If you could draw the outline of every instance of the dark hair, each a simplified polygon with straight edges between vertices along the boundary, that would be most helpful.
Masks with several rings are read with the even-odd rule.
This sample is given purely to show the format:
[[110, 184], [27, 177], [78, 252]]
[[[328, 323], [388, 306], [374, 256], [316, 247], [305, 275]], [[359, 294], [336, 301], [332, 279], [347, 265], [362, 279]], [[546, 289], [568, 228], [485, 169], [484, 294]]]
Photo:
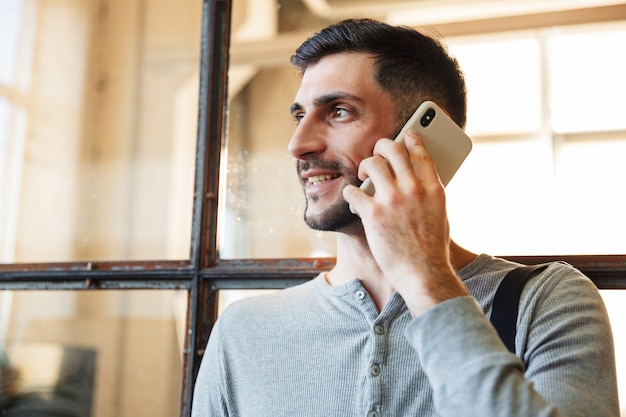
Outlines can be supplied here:
[[466, 88], [463, 74], [455, 58], [450, 56], [445, 45], [439, 40], [405, 26], [395, 26], [369, 19], [349, 19], [325, 28], [302, 43], [291, 58], [291, 63], [303, 73], [308, 67], [328, 55], [339, 53], [364, 53], [376, 58], [376, 77], [379, 84], [390, 93], [396, 107], [394, 110], [397, 121], [403, 123], [408, 119], [419, 104], [426, 100], [432, 100], [447, 110], [454, 121], [463, 128], [466, 122]]

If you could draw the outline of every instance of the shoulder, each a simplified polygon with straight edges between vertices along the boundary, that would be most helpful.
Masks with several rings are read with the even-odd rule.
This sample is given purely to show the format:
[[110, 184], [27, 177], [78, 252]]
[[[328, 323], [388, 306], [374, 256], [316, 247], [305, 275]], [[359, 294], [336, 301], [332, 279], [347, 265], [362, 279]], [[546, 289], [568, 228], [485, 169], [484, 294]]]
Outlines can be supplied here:
[[304, 283], [283, 289], [271, 290], [262, 294], [238, 299], [227, 306], [221, 315], [225, 317], [244, 315], [273, 314], [277, 312], [284, 312], [289, 309], [301, 307], [303, 303], [311, 302], [317, 298], [317, 285], [315, 279]]
[[562, 322], [577, 317], [588, 320], [591, 316], [595, 316], [602, 321], [606, 321], [606, 312], [602, 298], [598, 289], [592, 281], [578, 269], [563, 262], [552, 262], [545, 270], [530, 281], [522, 294], [522, 311], [531, 309], [537, 312], [551, 313], [559, 316]]
[[317, 286], [316, 279], [304, 283], [283, 289], [271, 291], [263, 294], [236, 300], [227, 306], [220, 314], [216, 324], [219, 333], [227, 332], [228, 336], [222, 335], [222, 337], [249, 337], [254, 334], [273, 333], [281, 329], [285, 330], [285, 326], [293, 326], [298, 322], [303, 320], [302, 315], [314, 308], [321, 303], [320, 296]]
[[561, 262], [555, 262], [528, 283], [522, 294], [519, 307], [518, 332], [522, 335], [521, 340], [526, 361], [548, 347], [558, 350], [563, 358], [565, 354], [561, 350], [567, 347], [567, 355], [572, 355], [572, 361], [576, 357], [580, 359], [600, 352], [610, 356], [612, 348], [612, 333], [607, 311], [599, 291], [593, 282], [580, 271], [572, 266]]
[[[527, 283], [522, 294], [521, 305], [531, 303], [535, 309], [538, 303], [551, 302], [561, 303], [576, 297], [586, 299], [595, 304], [602, 303], [598, 290], [591, 280], [580, 271], [572, 266], [564, 262], [550, 262], [545, 269], [538, 273]], [[482, 254], [474, 262], [458, 272], [461, 278], [472, 294], [479, 302], [485, 311], [490, 311], [492, 301], [498, 287], [509, 272], [524, 265], [504, 259]]]
[[[524, 265], [504, 259], [483, 254], [478, 257], [475, 261], [458, 272], [464, 283], [469, 287], [484, 288], [492, 289], [498, 286], [500, 283], [509, 272]], [[588, 288], [595, 288], [595, 285], [580, 271], [571, 265], [561, 261], [555, 261], [546, 264], [546, 267], [531, 280], [530, 287], [534, 286], [555, 287], [561, 285], [578, 285]]]
[[551, 262], [545, 269], [529, 282], [525, 292], [527, 297], [558, 298], [567, 301], [581, 302], [585, 299], [596, 300], [600, 300], [600, 295], [598, 289], [592, 281], [578, 269], [564, 262]]

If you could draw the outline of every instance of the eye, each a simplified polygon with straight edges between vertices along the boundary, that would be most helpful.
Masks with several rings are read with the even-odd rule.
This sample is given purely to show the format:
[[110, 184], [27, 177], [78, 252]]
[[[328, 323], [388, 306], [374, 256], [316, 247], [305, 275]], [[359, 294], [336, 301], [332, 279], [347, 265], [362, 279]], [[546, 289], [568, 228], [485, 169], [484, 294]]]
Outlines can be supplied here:
[[296, 113], [292, 113], [292, 117], [294, 121], [298, 124], [300, 123], [304, 116], [304, 113], [302, 112], [294, 112]]
[[348, 116], [349, 115], [349, 111], [347, 109], [338, 106], [333, 108], [333, 117], [338, 118], [343, 118]]

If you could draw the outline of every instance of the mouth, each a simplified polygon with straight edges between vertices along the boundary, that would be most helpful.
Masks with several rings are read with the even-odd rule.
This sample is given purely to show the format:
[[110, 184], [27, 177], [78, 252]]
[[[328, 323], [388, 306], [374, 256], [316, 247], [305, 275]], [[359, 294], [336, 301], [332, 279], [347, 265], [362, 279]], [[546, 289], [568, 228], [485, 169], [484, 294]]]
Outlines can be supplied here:
[[329, 175], [318, 175], [312, 176], [308, 178], [308, 183], [312, 185], [317, 185], [323, 182], [334, 179], [339, 177], [339, 175], [337, 174], [332, 174], [334, 175], [327, 174]]

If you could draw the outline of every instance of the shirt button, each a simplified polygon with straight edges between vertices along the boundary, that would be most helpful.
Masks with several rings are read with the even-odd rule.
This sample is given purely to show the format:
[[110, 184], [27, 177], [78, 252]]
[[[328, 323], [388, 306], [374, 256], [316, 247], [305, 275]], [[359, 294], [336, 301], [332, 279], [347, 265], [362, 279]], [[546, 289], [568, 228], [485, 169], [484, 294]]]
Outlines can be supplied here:
[[374, 330], [376, 334], [381, 335], [382, 335], [385, 333], [385, 329], [383, 325], [379, 324], [378, 324], [374, 326]]
[[365, 292], [363, 290], [359, 290], [355, 292], [356, 297], [361, 300], [363, 300], [365, 297]]
[[375, 364], [373, 364], [370, 368], [370, 374], [375, 377], [380, 375], [381, 373], [381, 369], [379, 365]]
[[370, 411], [367, 415], [367, 417], [379, 417], [379, 416], [378, 412], [374, 411]]

